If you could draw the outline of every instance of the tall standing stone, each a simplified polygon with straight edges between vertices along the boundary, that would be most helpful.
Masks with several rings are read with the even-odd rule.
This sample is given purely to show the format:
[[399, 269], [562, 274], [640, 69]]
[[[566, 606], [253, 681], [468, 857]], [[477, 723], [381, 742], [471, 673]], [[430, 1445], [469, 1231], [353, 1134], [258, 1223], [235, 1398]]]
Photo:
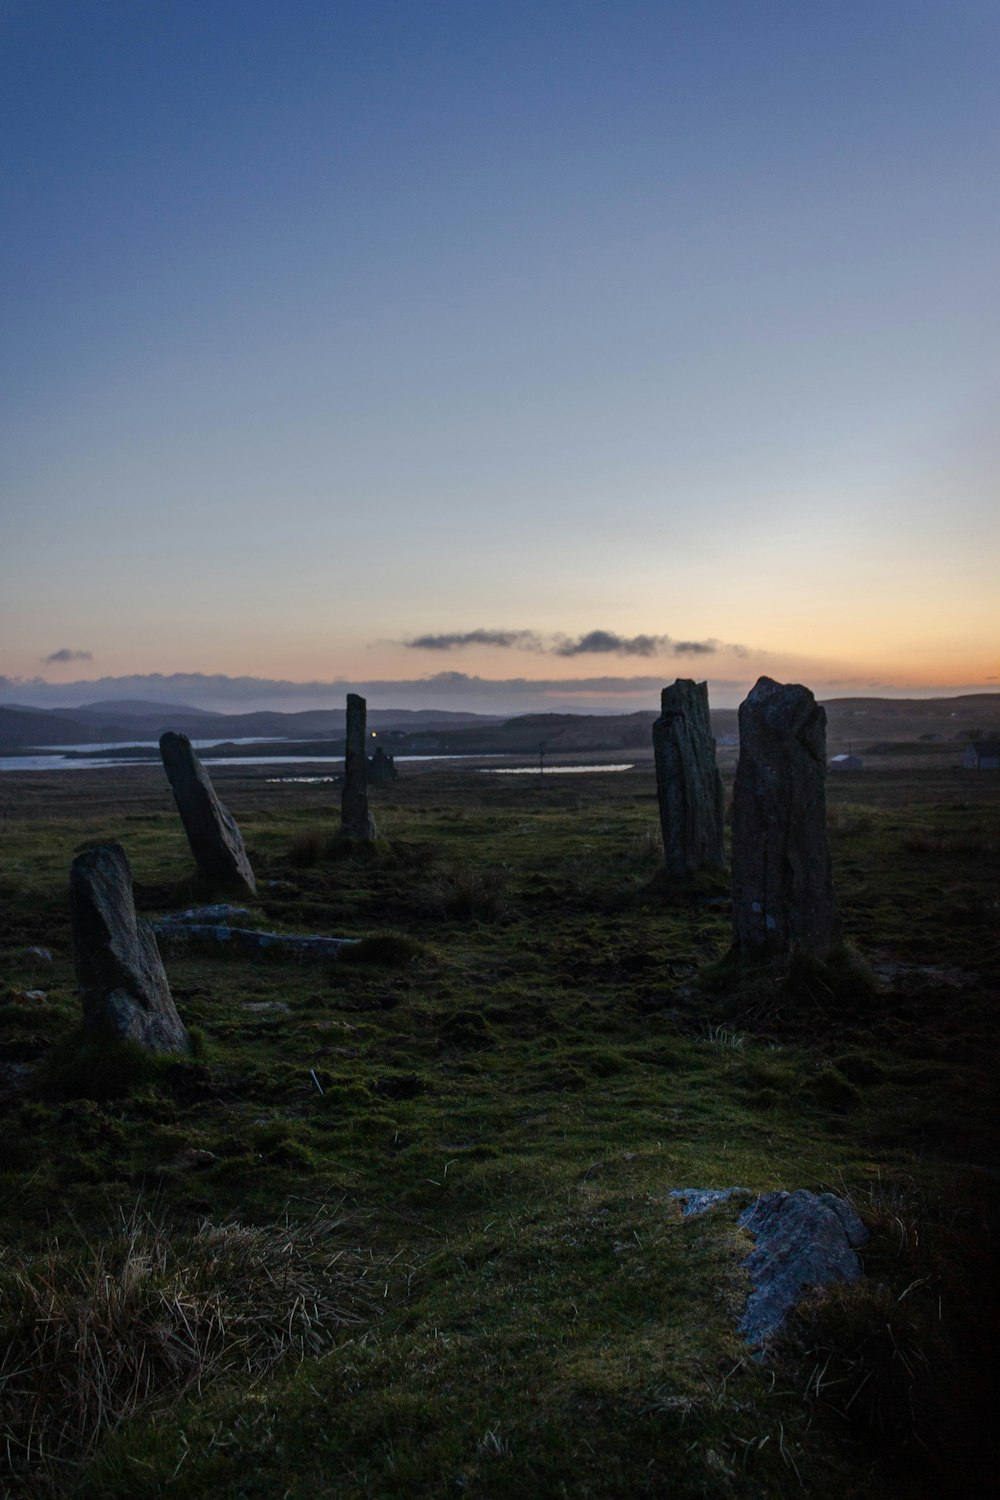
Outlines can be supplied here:
[[826, 714], [809, 689], [799, 685], [782, 685], [762, 676], [739, 709], [740, 751], [734, 789], [732, 871], [734, 942], [737, 952], [747, 957], [785, 954], [794, 949], [824, 957], [840, 941], [841, 927], [834, 890], [826, 820]]
[[359, 841], [370, 842], [376, 838], [376, 826], [368, 807], [367, 787], [368, 775], [366, 724], [366, 700], [357, 694], [349, 693], [347, 697], [344, 784], [342, 795], [342, 816], [341, 837]]
[[704, 866], [724, 866], [724, 791], [717, 765], [709, 713], [707, 683], [697, 683], [689, 679], [679, 679], [661, 691], [661, 717], [653, 723], [652, 732], [666, 873], [683, 879]]
[[190, 1039], [176, 1011], [152, 930], [135, 912], [131, 871], [124, 849], [117, 843], [86, 850], [73, 861], [70, 877], [70, 898], [75, 971], [83, 1003], [85, 1037], [103, 1043], [131, 1041], [153, 1052], [190, 1052]]
[[168, 731], [161, 736], [159, 743], [161, 757], [194, 858], [200, 871], [213, 886], [242, 889], [252, 895], [257, 893], [255, 879], [238, 826], [216, 795], [209, 776], [195, 754], [187, 736]]

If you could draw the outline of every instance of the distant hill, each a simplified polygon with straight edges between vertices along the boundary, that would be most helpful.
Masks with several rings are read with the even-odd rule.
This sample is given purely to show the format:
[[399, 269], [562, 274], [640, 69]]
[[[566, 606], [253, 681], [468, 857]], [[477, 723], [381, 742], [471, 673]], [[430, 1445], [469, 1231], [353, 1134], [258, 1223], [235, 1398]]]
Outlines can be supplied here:
[[[42, 710], [13, 705], [0, 705], [0, 755], [49, 746], [116, 743], [153, 745], [167, 728], [213, 745], [249, 738], [270, 742], [270, 753], [280, 753], [284, 740], [303, 741], [302, 752], [322, 744], [324, 754], [340, 754], [346, 725], [344, 708], [292, 712], [266, 711], [231, 714], [149, 702], [110, 700], [72, 709]], [[368, 723], [383, 737], [387, 748], [417, 754], [536, 754], [543, 740], [548, 754], [584, 751], [650, 751], [653, 710], [617, 715], [573, 713], [534, 713], [508, 718], [455, 711], [370, 709]], [[871, 744], [995, 737], [1000, 730], [1000, 692], [931, 699], [844, 698], [826, 701], [831, 754], [851, 746], [862, 752]], [[735, 709], [712, 709], [712, 729], [720, 745], [735, 746], [739, 720]]]
[[[265, 711], [236, 714], [225, 714], [182, 706], [124, 700], [95, 703], [72, 709], [44, 710], [0, 704], [0, 754], [58, 745], [133, 743], [155, 743], [167, 728], [195, 739], [218, 741], [253, 737], [261, 738], [314, 740], [325, 736], [344, 736], [346, 709], [310, 710], [292, 713]], [[502, 722], [502, 718], [448, 710], [374, 710], [369, 710], [368, 723], [375, 729], [448, 728], [475, 724], [489, 726]]]
[[60, 712], [10, 706], [0, 706], [0, 753], [38, 745], [82, 744], [93, 741], [92, 730], [83, 723]]
[[120, 699], [99, 701], [69, 710], [56, 710], [65, 713], [69, 712], [78, 717], [93, 718], [113, 718], [117, 720], [157, 718], [175, 713], [200, 716], [206, 718], [224, 718], [225, 714], [186, 705], [164, 704], [159, 702], [134, 699]]
[[928, 699], [851, 698], [828, 700], [825, 704], [828, 721], [828, 741], [839, 749], [851, 744], [858, 750], [879, 742], [927, 741], [934, 739], [953, 741], [979, 736], [994, 736], [1000, 728], [1000, 692]]

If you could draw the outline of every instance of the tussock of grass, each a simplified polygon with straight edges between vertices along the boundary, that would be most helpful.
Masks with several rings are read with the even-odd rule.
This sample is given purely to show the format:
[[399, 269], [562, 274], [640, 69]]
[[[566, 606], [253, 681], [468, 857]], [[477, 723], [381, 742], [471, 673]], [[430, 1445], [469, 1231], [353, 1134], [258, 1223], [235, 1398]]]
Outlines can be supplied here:
[[658, 828], [650, 827], [634, 837], [627, 849], [627, 857], [631, 862], [641, 865], [657, 865], [663, 861], [663, 847], [662, 836]]
[[968, 833], [954, 834], [939, 834], [927, 829], [916, 829], [902, 837], [902, 846], [906, 852], [931, 856], [964, 856], [995, 857], [998, 851], [998, 846], [982, 836]]
[[151, 1404], [225, 1380], [256, 1380], [288, 1356], [300, 1360], [328, 1348], [340, 1330], [373, 1315], [366, 1284], [367, 1256], [343, 1244], [345, 1221], [321, 1214], [302, 1224], [203, 1224], [195, 1235], [177, 1235], [137, 1208], [122, 1217], [111, 1235], [73, 1251], [56, 1241], [36, 1256], [5, 1255], [0, 1277], [3, 1300], [3, 1361], [0, 1365], [0, 1439], [22, 1477], [98, 1445], [104, 1435]]
[[424, 893], [423, 905], [428, 914], [439, 917], [486, 920], [498, 916], [504, 908], [507, 885], [506, 871], [498, 867], [475, 868], [469, 865], [458, 865], [437, 874], [428, 884]]
[[339, 955], [339, 962], [351, 965], [370, 965], [394, 968], [405, 968], [428, 953], [426, 945], [404, 933], [385, 931], [365, 937], [342, 949]]
[[[788, 1367], [804, 1400], [816, 1415], [890, 1459], [896, 1472], [901, 1460], [922, 1471], [930, 1458], [939, 1461], [943, 1476], [957, 1457], [966, 1462], [971, 1445], [990, 1463], [977, 1424], [988, 1430], [997, 1331], [994, 1306], [983, 1298], [975, 1268], [978, 1260], [960, 1208], [910, 1182], [880, 1177], [849, 1197], [873, 1236], [864, 1254], [866, 1276], [862, 1281], [807, 1297], [792, 1314], [781, 1352], [795, 1359]], [[981, 1491], [965, 1470], [955, 1494], [987, 1493], [995, 1472]], [[987, 1265], [979, 1265], [982, 1276], [990, 1275]]]
[[368, 1262], [361, 1251], [344, 1246], [344, 1220], [319, 1214], [305, 1223], [284, 1222], [258, 1227], [238, 1223], [204, 1224], [194, 1235], [179, 1235], [137, 1208], [123, 1216], [113, 1233], [74, 1252], [56, 1241], [34, 1256], [8, 1254], [1, 1271], [3, 1356], [0, 1374], [0, 1438], [16, 1471], [24, 1480], [95, 1447], [109, 1431], [160, 1401], [227, 1380], [255, 1381], [288, 1356], [300, 1359], [327, 1349], [341, 1330], [371, 1316], [373, 1304], [365, 1280]]
[[841, 803], [827, 807], [827, 823], [830, 830], [839, 834], [852, 835], [871, 832], [877, 827], [880, 815], [878, 809], [866, 805], [849, 803]]
[[327, 851], [329, 843], [328, 837], [320, 830], [310, 829], [297, 833], [289, 844], [287, 856], [288, 863], [296, 868], [307, 868], [317, 865]]
[[[98, 1100], [120, 1098], [139, 1088], [160, 1083], [169, 1084], [174, 1076], [191, 1068], [189, 1055], [153, 1053], [133, 1042], [121, 1042], [107, 1045], [85, 1040], [77, 1027], [72, 1034], [53, 1050], [46, 1062], [39, 1086], [43, 1093], [65, 1098], [84, 1098]], [[192, 1038], [192, 1049], [201, 1050], [201, 1033]]]
[[792, 952], [791, 956], [745, 963], [733, 949], [720, 961], [703, 967], [699, 976], [707, 994], [719, 997], [719, 1008], [725, 1012], [725, 1024], [735, 1031], [748, 1026], [792, 1029], [805, 1020], [814, 1033], [818, 1025], [837, 1025], [847, 1016], [873, 1011], [877, 1001], [878, 981], [869, 963], [849, 945], [843, 944], [823, 959], [801, 952]]

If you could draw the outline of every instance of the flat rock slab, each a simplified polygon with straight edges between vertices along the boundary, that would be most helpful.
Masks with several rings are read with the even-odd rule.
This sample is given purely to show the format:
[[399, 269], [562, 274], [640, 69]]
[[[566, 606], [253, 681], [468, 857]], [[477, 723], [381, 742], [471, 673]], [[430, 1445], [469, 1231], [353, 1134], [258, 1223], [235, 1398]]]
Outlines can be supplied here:
[[353, 945], [357, 940], [324, 936], [282, 934], [235, 927], [225, 924], [199, 923], [180, 923], [167, 920], [153, 924], [153, 931], [172, 946], [190, 942], [202, 942], [226, 946], [235, 951], [253, 954], [268, 952], [297, 959], [312, 958], [336, 958], [343, 948]]
[[131, 1041], [153, 1052], [190, 1052], [190, 1040], [176, 1010], [151, 927], [135, 913], [131, 871], [125, 850], [114, 843], [86, 850], [73, 861], [70, 878], [70, 897], [75, 971], [83, 1005], [84, 1033], [89, 1039], [104, 1043]]
[[[756, 1237], [756, 1246], [741, 1264], [750, 1274], [751, 1290], [739, 1328], [748, 1346], [760, 1351], [778, 1330], [806, 1290], [836, 1283], [851, 1283], [863, 1278], [863, 1269], [855, 1250], [869, 1242], [869, 1232], [848, 1202], [833, 1193], [816, 1194], [801, 1189], [794, 1192], [776, 1191], [754, 1197], [738, 1216], [737, 1224]], [[670, 1190], [670, 1197], [678, 1201], [685, 1217], [697, 1217], [734, 1198], [750, 1196], [749, 1190], [736, 1186], [722, 1189], [683, 1188]]]
[[158, 929], [168, 926], [199, 924], [228, 924], [249, 919], [251, 915], [250, 908], [222, 903], [217, 903], [201, 907], [193, 908], [177, 913], [169, 913], [159, 918], [156, 924]]

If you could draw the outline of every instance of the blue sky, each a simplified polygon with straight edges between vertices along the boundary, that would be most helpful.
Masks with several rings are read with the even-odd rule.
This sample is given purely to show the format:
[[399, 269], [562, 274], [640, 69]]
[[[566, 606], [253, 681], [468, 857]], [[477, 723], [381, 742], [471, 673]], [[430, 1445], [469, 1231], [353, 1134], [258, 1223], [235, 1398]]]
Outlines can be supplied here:
[[[644, 706], [650, 676], [705, 675], [733, 702], [761, 671], [809, 682], [823, 695], [992, 688], [1000, 679], [997, 633], [1000, 92], [996, 87], [1000, 11], [994, 3], [546, 3], [236, 3], [16, 2], [0, 5], [4, 363], [0, 673], [14, 680], [185, 673], [396, 684], [451, 669], [492, 682], [537, 678], [540, 703], [559, 677], [600, 680], [587, 704]], [[480, 631], [535, 633], [541, 648], [486, 643]], [[591, 638], [605, 647], [567, 659], [557, 643]], [[665, 644], [640, 659], [628, 643], [647, 636]], [[454, 636], [447, 653], [412, 642]], [[711, 648], [679, 657], [679, 641]]]

